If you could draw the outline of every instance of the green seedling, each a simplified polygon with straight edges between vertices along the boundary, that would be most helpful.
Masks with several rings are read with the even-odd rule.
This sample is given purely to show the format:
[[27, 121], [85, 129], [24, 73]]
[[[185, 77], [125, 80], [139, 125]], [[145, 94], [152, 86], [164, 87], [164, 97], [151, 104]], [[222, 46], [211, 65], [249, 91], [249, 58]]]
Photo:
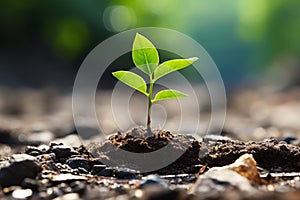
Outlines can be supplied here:
[[194, 62], [198, 60], [198, 58], [194, 57], [186, 59], [175, 59], [164, 62], [159, 65], [159, 55], [157, 50], [153, 44], [145, 37], [138, 33], [137, 33], [134, 40], [132, 50], [132, 58], [134, 63], [136, 67], [149, 76], [149, 88], [148, 88], [145, 80], [140, 76], [132, 72], [128, 71], [117, 71], [112, 73], [112, 75], [125, 84], [147, 96], [148, 102], [147, 129], [151, 132], [150, 124], [151, 122], [151, 108], [154, 103], [160, 101], [180, 98], [187, 97], [188, 95], [179, 91], [175, 90], [164, 90], [160, 91], [153, 97], [153, 88], [154, 84], [157, 80], [170, 73], [176, 71], [180, 70], [189, 66]]

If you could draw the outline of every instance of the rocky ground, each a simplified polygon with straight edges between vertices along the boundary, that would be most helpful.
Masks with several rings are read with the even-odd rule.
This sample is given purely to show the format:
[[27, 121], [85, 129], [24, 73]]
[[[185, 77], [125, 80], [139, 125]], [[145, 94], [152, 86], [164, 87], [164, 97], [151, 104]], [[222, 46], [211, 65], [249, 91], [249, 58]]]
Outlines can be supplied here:
[[[126, 132], [117, 132], [113, 123], [105, 129], [116, 133], [108, 136], [106, 140], [100, 142], [96, 134], [79, 139], [73, 124], [70, 109], [70, 95], [63, 95], [51, 90], [42, 91], [26, 90], [13, 91], [2, 88], [0, 106], [0, 183], [1, 187], [0, 198], [6, 199], [159, 199], [299, 199], [300, 191], [300, 139], [299, 135], [300, 125], [298, 121], [300, 103], [299, 88], [291, 88], [284, 90], [244, 90], [230, 96], [226, 122], [221, 136], [210, 133], [197, 138], [185, 133], [173, 133], [167, 130], [153, 129], [150, 134], [142, 127], [136, 127]], [[181, 155], [174, 162], [159, 169], [145, 172], [141, 166], [128, 163], [127, 157], [115, 157], [116, 153], [124, 150], [136, 153], [145, 153], [154, 152], [167, 146], [171, 152]], [[98, 110], [108, 109], [106, 104], [100, 104]], [[170, 155], [162, 154], [160, 160], [164, 160]], [[176, 116], [176, 113], [171, 113], [168, 117]]]

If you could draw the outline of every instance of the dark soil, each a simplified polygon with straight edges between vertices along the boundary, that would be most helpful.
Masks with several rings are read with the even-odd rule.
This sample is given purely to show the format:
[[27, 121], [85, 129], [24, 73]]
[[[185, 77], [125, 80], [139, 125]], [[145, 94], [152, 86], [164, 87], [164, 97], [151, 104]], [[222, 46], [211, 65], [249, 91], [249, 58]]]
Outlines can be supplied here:
[[[258, 165], [269, 176], [261, 176], [261, 191], [265, 191], [264, 186], [275, 184], [271, 186], [287, 192], [294, 191], [294, 182], [298, 181], [300, 169], [300, 149], [298, 145], [289, 144], [272, 138], [257, 142], [243, 142], [220, 136], [208, 136], [199, 141], [189, 135], [174, 134], [169, 131], [153, 130], [151, 134], [141, 126], [123, 134], [119, 133], [112, 135], [102, 144], [93, 144], [88, 148], [84, 146], [74, 147], [66, 146], [60, 143], [52, 143], [36, 147], [32, 146], [26, 146], [25, 153], [34, 157], [28, 158], [21, 154], [17, 159], [5, 156], [1, 157], [2, 170], [0, 172], [0, 182], [4, 188], [5, 195], [14, 195], [13, 190], [31, 189], [35, 198], [54, 198], [71, 192], [88, 200], [92, 194], [105, 199], [95, 191], [91, 193], [91, 188], [104, 187], [108, 188], [104, 196], [113, 198], [121, 194], [126, 195], [128, 199], [136, 198], [131, 191], [142, 188], [145, 196], [151, 197], [158, 195], [156, 199], [164, 198], [165, 194], [178, 199], [208, 199], [214, 196], [217, 200], [222, 196], [226, 199], [230, 199], [232, 194], [240, 195], [239, 199], [271, 198], [275, 196], [279, 199], [285, 199], [286, 196], [258, 192], [257, 194], [241, 193], [235, 189], [232, 191], [230, 184], [221, 182], [209, 183], [208, 187], [221, 187], [225, 192], [211, 192], [203, 194], [203, 198], [197, 197], [187, 193], [189, 185], [194, 184], [199, 177], [212, 167], [231, 164], [240, 156], [246, 153], [252, 154]], [[154, 172], [140, 173], [136, 170], [119, 166], [106, 166], [104, 161], [110, 159], [112, 151], [117, 151], [121, 149], [137, 153], [148, 153], [162, 148], [169, 143], [173, 151], [177, 151], [183, 154], [171, 164]], [[159, 184], [162, 188], [157, 191], [143, 189], [149, 184]], [[160, 179], [146, 179], [148, 174], [160, 174]], [[298, 172], [288, 178], [284, 175], [288, 172]], [[289, 193], [293, 199], [298, 193]], [[170, 187], [174, 185], [172, 191], [164, 187]], [[27, 163], [28, 168], [21, 168]], [[141, 177], [147, 180], [142, 183]], [[15, 169], [20, 173], [12, 173]], [[12, 174], [17, 177], [11, 179]], [[272, 173], [276, 175], [276, 177], [272, 177]]]
[[207, 140], [205, 137], [203, 142], [198, 141], [190, 135], [173, 134], [169, 131], [163, 130], [154, 130], [153, 133], [148, 133], [146, 129], [139, 127], [129, 131], [124, 134], [118, 133], [111, 136], [108, 139], [104, 144], [93, 145], [91, 151], [97, 150], [99, 156], [101, 157], [105, 155], [104, 159], [110, 159], [110, 153], [115, 149], [110, 145], [114, 145], [121, 149], [132, 152], [141, 153], [153, 152], [169, 144], [171, 145], [172, 151], [178, 151], [183, 153], [178, 159], [168, 166], [152, 173], [165, 174], [195, 173], [196, 165], [204, 165], [208, 167], [222, 166], [230, 164], [242, 155], [246, 153], [252, 154], [258, 165], [260, 167], [270, 171], [283, 171], [287, 172], [296, 171], [300, 171], [300, 150], [299, 146], [280, 142], [274, 138], [267, 139], [263, 141], [255, 142], [243, 142], [236, 140], [221, 139], [213, 140]]
[[[115, 149], [111, 147], [112, 144], [117, 147], [117, 152], [119, 148], [130, 152], [139, 153], [146, 153], [155, 151], [162, 148], [170, 143], [172, 152], [178, 152], [178, 155], [182, 155], [177, 160], [168, 166], [151, 173], [167, 174], [193, 173], [195, 169], [194, 166], [200, 163], [199, 154], [199, 150], [202, 144], [193, 137], [189, 135], [177, 135], [173, 134], [169, 131], [163, 130], [154, 130], [149, 134], [146, 128], [139, 127], [133, 129], [129, 131], [124, 134], [118, 133], [113, 135], [109, 137], [107, 141], [102, 144], [98, 145], [93, 145], [91, 151], [94, 152], [95, 148], [100, 156], [104, 154], [106, 158], [110, 159], [110, 153]], [[170, 155], [161, 155], [162, 158]]]
[[[290, 199], [299, 199], [300, 191], [300, 144], [298, 116], [300, 106], [299, 99], [299, 89], [284, 93], [269, 95], [256, 91], [240, 92], [235, 99], [230, 100], [226, 124], [221, 136], [213, 135], [207, 135], [199, 139], [183, 133], [175, 133], [165, 130], [153, 130], [150, 134], [144, 127], [137, 127], [125, 133], [117, 133], [112, 135], [102, 143], [95, 143], [97, 136], [93, 135], [80, 141], [73, 126], [72, 112], [66, 110], [70, 102], [59, 96], [51, 100], [53, 106], [46, 109], [45, 104], [33, 103], [32, 96], [39, 97], [41, 102], [49, 97], [37, 92], [23, 92], [19, 94], [21, 103], [16, 104], [14, 108], [21, 108], [22, 113], [13, 114], [12, 110], [6, 112], [12, 99], [16, 99], [14, 90], [10, 96], [2, 92], [4, 100], [0, 107], [0, 174], [0, 199], [53, 199], [58, 197], [64, 199], [172, 199], [277, 199], [281, 200]], [[252, 155], [258, 166], [253, 168], [259, 170], [259, 183], [245, 181], [241, 183], [253, 189], [250, 193], [239, 189], [228, 171], [229, 176], [224, 182], [225, 172], [219, 179], [213, 178], [212, 168], [230, 164], [246, 153]], [[119, 157], [116, 163], [114, 153], [124, 150], [129, 152], [140, 153], [153, 152], [168, 146], [172, 152], [182, 155], [177, 160], [163, 168], [155, 171], [142, 173], [132, 165], [125, 158]], [[169, 154], [160, 154], [161, 159], [168, 158]], [[82, 128], [89, 128], [89, 124], [82, 123]], [[191, 192], [191, 188], [198, 188], [198, 193]], [[112, 126], [107, 132], [111, 132], [116, 128]], [[105, 105], [100, 105], [101, 109], [105, 110]], [[106, 165], [107, 161], [111, 161], [112, 165]]]
[[298, 145], [287, 144], [283, 142], [279, 142], [277, 139], [272, 138], [263, 141], [257, 142], [248, 142], [246, 143], [238, 141], [219, 141], [215, 144], [213, 148], [210, 148], [208, 155], [201, 161], [202, 164], [206, 164], [211, 167], [216, 166], [223, 166], [232, 163], [239, 157], [243, 154], [247, 153], [252, 154], [257, 163], [259, 167], [272, 171], [278, 171], [278, 170], [287, 172], [292, 171], [300, 171], [300, 149]]

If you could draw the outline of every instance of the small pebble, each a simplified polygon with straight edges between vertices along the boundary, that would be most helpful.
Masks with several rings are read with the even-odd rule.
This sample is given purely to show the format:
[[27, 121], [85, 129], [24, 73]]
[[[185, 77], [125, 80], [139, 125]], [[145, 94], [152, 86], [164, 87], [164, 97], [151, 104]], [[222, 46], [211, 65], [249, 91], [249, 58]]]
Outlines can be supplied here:
[[134, 178], [137, 173], [138, 175], [138, 171], [126, 168], [120, 168], [118, 169], [117, 169], [115, 173], [116, 177], [121, 179], [124, 178]]
[[207, 172], [197, 178], [199, 179], [197, 180], [189, 191], [192, 194], [196, 195], [200, 195], [209, 194], [211, 191], [220, 192], [224, 191], [229, 188], [235, 188], [241, 191], [250, 193], [255, 192], [256, 189], [251, 184], [248, 179], [234, 171], [233, 170], [222, 167], [214, 167], [210, 169]]
[[158, 185], [156, 186], [166, 187], [168, 186], [163, 179], [160, 178], [159, 175], [149, 175], [145, 177], [144, 177], [142, 181], [140, 183], [140, 188], [145, 188], [149, 186]]
[[12, 192], [12, 197], [16, 199], [25, 199], [31, 196], [32, 194], [33, 193], [31, 189], [19, 189]]
[[108, 177], [113, 176], [114, 170], [112, 168], [108, 167], [102, 170], [98, 173], [95, 175], [100, 176], [107, 176]]
[[76, 180], [86, 180], [86, 177], [82, 176], [75, 175], [71, 174], [61, 174], [57, 175], [51, 176], [52, 177], [52, 181], [57, 182], [61, 182], [73, 180], [75, 181]]
[[65, 158], [71, 156], [71, 148], [67, 146], [61, 145], [57, 146], [53, 146], [52, 148], [52, 152], [57, 156], [55, 157], [61, 158]]
[[106, 168], [106, 165], [94, 165], [92, 170], [91, 173], [93, 175], [95, 175], [99, 173], [104, 169]]
[[43, 153], [45, 153], [51, 148], [47, 145], [41, 144], [43, 145], [38, 146], [38, 150]]
[[25, 149], [25, 153], [32, 156], [37, 156], [41, 154], [39, 153], [41, 153], [37, 147], [33, 146], [27, 146]]
[[3, 188], [4, 187], [15, 185], [20, 185], [25, 178], [35, 178], [40, 171], [41, 169], [39, 165], [37, 163], [35, 157], [31, 156], [27, 154], [13, 154], [11, 157], [9, 163], [7, 160], [1, 161], [0, 162], [0, 184]]
[[66, 161], [66, 164], [70, 166], [70, 167], [74, 169], [79, 168], [83, 168], [88, 171], [90, 170], [89, 161], [87, 159], [79, 157], [74, 157], [76, 158], [71, 158]]
[[264, 139], [263, 142], [270, 143], [278, 144], [279, 142], [277, 138], [273, 137], [271, 137]]
[[296, 137], [288, 136], [283, 138], [282, 137], [282, 141], [287, 142], [285, 143], [291, 144], [298, 139]]

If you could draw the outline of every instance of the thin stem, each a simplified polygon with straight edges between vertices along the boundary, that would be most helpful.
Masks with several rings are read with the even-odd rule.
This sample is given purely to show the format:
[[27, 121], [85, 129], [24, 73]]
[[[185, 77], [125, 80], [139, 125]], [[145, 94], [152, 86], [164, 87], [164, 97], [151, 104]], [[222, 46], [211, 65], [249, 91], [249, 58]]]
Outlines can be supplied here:
[[147, 128], [150, 133], [151, 131], [151, 126], [150, 128], [151, 120], [151, 115], [152, 99], [152, 95], [154, 82], [152, 78], [152, 74], [149, 75], [150, 79], [149, 93], [148, 98], [148, 109], [147, 124]]

